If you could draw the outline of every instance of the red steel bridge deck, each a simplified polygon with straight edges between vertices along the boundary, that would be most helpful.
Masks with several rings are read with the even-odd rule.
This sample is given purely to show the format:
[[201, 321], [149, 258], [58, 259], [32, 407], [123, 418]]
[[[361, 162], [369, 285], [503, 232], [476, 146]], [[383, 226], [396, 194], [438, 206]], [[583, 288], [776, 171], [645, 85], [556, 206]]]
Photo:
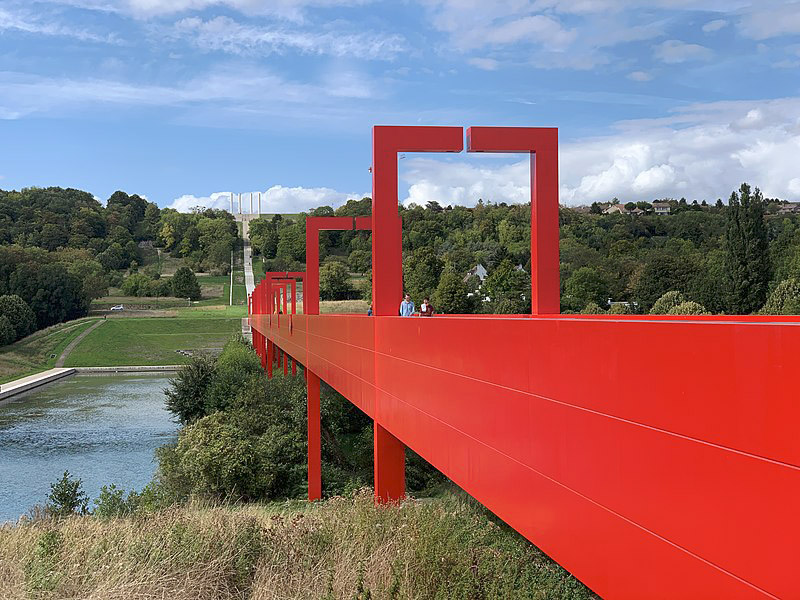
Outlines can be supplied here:
[[[397, 151], [458, 151], [455, 128], [376, 128], [374, 133], [373, 246], [373, 297], [376, 316], [291, 314], [285, 292], [288, 280], [304, 278], [304, 304], [318, 288], [312, 272], [283, 274], [263, 280], [250, 299], [254, 344], [269, 372], [276, 354], [288, 355], [305, 366], [309, 389], [309, 496], [319, 498], [319, 379], [325, 381], [375, 420], [375, 495], [386, 502], [404, 494], [404, 447], [412, 449], [604, 598], [800, 598], [800, 410], [795, 363], [800, 354], [799, 317], [667, 317], [558, 314], [557, 189], [553, 179], [555, 144], [538, 145], [541, 129], [472, 128], [471, 142], [487, 143], [480, 135], [501, 137], [493, 148], [538, 153], [538, 170], [533, 164], [532, 223], [533, 315], [438, 315], [431, 318], [395, 317], [401, 294], [396, 174]], [[307, 233], [312, 256], [322, 224], [313, 222]]]

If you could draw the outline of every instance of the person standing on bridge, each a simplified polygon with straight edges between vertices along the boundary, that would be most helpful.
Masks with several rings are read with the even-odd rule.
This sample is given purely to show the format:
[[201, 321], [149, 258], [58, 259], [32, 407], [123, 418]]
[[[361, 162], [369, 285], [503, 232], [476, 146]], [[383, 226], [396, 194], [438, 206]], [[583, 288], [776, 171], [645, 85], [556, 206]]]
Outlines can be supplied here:
[[434, 313], [434, 309], [428, 298], [425, 298], [422, 303], [420, 307], [420, 316], [427, 317], [431, 317]]
[[400, 305], [399, 313], [401, 317], [408, 317], [413, 316], [415, 310], [415, 306], [409, 294], [406, 294], [403, 300]]

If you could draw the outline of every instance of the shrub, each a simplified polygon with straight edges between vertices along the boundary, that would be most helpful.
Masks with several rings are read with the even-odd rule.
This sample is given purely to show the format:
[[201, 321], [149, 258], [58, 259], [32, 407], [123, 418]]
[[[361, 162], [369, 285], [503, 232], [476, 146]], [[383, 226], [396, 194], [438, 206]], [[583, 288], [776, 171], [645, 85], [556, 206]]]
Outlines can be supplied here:
[[670, 310], [687, 300], [681, 292], [672, 290], [665, 293], [659, 298], [656, 301], [650, 311], [650, 314], [658, 315], [659, 314], [670, 314]]
[[180, 368], [175, 378], [171, 379], [168, 387], [165, 391], [167, 409], [176, 416], [181, 424], [191, 423], [205, 415], [205, 395], [213, 379], [216, 363], [212, 358], [204, 355], [192, 356], [192, 361]]
[[581, 314], [604, 314], [607, 312], [601, 308], [597, 303], [591, 301], [581, 310]]
[[698, 303], [691, 301], [685, 301], [673, 307], [668, 311], [667, 315], [703, 315], [708, 313], [704, 306]]
[[68, 471], [65, 471], [61, 479], [55, 483], [51, 485], [51, 491], [48, 496], [48, 501], [46, 505], [47, 511], [51, 514], [61, 517], [67, 516], [71, 514], [87, 514], [88, 497], [82, 489], [82, 480], [71, 477]]
[[794, 278], [790, 278], [780, 282], [771, 293], [760, 313], [768, 315], [795, 315], [800, 314], [800, 281]]
[[110, 518], [127, 516], [136, 512], [139, 502], [139, 495], [134, 491], [129, 492], [126, 497], [125, 489], [117, 488], [114, 483], [109, 486], [102, 486], [100, 495], [95, 501], [95, 507], [93, 514], [101, 518]]
[[204, 395], [205, 414], [211, 414], [219, 410], [225, 410], [242, 389], [246, 381], [252, 376], [263, 377], [260, 359], [250, 346], [239, 336], [228, 342], [216, 362], [214, 375]]
[[612, 304], [609, 309], [608, 314], [617, 315], [624, 315], [633, 313], [629, 304], [620, 302]]
[[149, 295], [150, 278], [145, 275], [140, 273], [131, 273], [125, 280], [121, 288], [123, 295], [128, 296], [144, 297]]
[[319, 275], [320, 281], [320, 298], [324, 300], [335, 300], [346, 299], [350, 293], [349, 274], [347, 267], [340, 262], [331, 261], [326, 263], [321, 266]]

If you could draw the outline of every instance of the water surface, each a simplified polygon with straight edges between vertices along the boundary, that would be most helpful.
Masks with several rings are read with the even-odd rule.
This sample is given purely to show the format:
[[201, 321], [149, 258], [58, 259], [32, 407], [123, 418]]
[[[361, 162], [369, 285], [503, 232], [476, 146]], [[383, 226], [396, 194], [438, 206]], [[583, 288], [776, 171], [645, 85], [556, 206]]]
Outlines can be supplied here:
[[169, 374], [103, 376], [81, 375], [68, 378], [0, 405], [0, 522], [15, 520], [32, 506], [45, 501], [51, 484], [60, 478], [65, 470], [82, 479], [84, 489], [92, 499], [97, 498], [102, 485], [113, 483], [126, 489], [140, 489], [150, 481], [155, 470], [154, 449], [176, 438], [177, 427], [164, 407], [163, 389], [167, 386]]

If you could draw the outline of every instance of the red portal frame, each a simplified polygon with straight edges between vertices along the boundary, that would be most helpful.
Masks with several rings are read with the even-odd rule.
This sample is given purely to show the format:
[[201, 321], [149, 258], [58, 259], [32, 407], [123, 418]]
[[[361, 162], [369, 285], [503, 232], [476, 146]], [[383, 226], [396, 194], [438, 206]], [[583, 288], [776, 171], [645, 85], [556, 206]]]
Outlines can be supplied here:
[[[792, 361], [800, 352], [800, 322], [797, 317], [667, 317], [552, 314], [555, 277], [541, 276], [533, 283], [535, 316], [438, 316], [432, 319], [404, 319], [394, 315], [401, 288], [398, 231], [373, 229], [373, 249], [398, 242], [394, 264], [373, 265], [374, 290], [386, 301], [382, 315], [298, 315], [293, 329], [253, 314], [253, 326], [294, 356], [302, 356], [313, 371], [376, 421], [393, 445], [375, 447], [381, 453], [409, 446], [605, 598], [800, 598], [800, 581], [796, 575], [796, 540], [800, 538], [800, 451], [796, 431], [800, 416]], [[532, 208], [532, 245], [534, 270], [557, 262], [556, 236], [546, 207]], [[629, 368], [629, 357], [649, 351], [675, 358], [675, 373], [657, 379], [650, 368]], [[397, 200], [396, 191], [378, 185], [396, 166], [396, 154], [377, 143], [374, 151], [390, 163], [377, 164], [373, 203]], [[489, 151], [512, 150], [510, 137], [491, 143], [472, 127], [468, 149]], [[399, 134], [394, 147], [406, 151], [437, 147], [435, 138], [421, 143]], [[557, 192], [557, 186], [538, 181], [533, 172], [534, 203]], [[555, 172], [555, 159], [538, 145], [535, 169]], [[378, 475], [395, 476], [396, 457], [376, 471], [376, 494], [380, 499]], [[437, 148], [455, 152], [458, 139], [446, 132]], [[373, 212], [373, 222], [392, 223], [391, 211]], [[394, 300], [386, 293], [394, 285]]]

